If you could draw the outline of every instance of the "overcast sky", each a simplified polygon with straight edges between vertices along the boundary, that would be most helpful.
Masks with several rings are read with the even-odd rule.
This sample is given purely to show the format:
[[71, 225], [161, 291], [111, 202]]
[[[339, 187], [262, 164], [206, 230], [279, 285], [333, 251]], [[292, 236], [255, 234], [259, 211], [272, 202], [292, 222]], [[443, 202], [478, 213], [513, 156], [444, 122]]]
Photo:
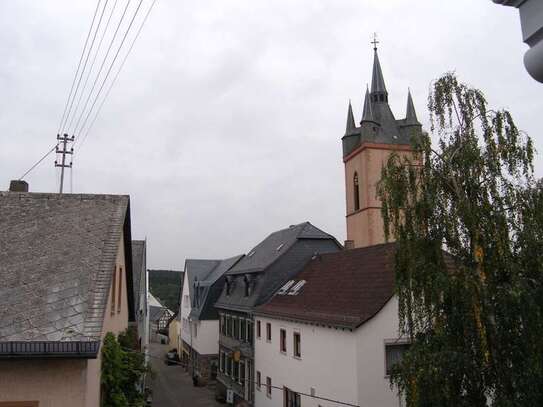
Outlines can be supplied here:
[[[88, 139], [75, 152], [73, 176], [73, 192], [130, 194], [133, 239], [148, 239], [148, 267], [182, 269], [185, 258], [218, 258], [244, 253], [274, 230], [307, 220], [343, 241], [345, 237], [344, 181], [340, 139], [344, 133], [348, 99], [352, 98], [354, 111], [359, 121], [363, 91], [371, 78], [372, 56], [371, 35], [376, 30], [380, 39], [380, 58], [395, 117], [404, 118], [407, 90], [410, 86], [418, 113], [427, 129], [426, 99], [431, 80], [452, 69], [464, 81], [483, 90], [492, 106], [510, 108], [519, 127], [534, 138], [537, 149], [543, 152], [543, 139], [540, 133], [543, 86], [530, 79], [521, 60], [527, 47], [522, 43], [518, 11], [483, 0], [438, 1], [434, 0], [212, 0], [200, 1], [158, 0]], [[78, 60], [96, 4], [92, 1], [0, 1], [0, 189], [7, 189], [10, 179], [18, 178], [53, 145]], [[55, 192], [58, 183], [53, 154], [26, 178], [33, 192]], [[543, 176], [543, 160], [539, 154], [536, 159], [536, 175]], [[118, 0], [119, 15], [126, 2]], [[110, 31], [117, 23], [113, 14]], [[144, 0], [142, 12], [151, 4]]]

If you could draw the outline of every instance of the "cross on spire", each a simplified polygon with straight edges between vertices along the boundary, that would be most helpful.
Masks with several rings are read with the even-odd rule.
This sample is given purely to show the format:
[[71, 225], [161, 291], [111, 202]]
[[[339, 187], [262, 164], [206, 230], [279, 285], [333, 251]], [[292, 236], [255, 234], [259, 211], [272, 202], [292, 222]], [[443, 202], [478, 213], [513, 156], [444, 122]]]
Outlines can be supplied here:
[[380, 43], [377, 38], [377, 33], [374, 32], [373, 37], [373, 41], [371, 41], [371, 44], [375, 45], [374, 46], [374, 51], [377, 51], [377, 44], [379, 44]]

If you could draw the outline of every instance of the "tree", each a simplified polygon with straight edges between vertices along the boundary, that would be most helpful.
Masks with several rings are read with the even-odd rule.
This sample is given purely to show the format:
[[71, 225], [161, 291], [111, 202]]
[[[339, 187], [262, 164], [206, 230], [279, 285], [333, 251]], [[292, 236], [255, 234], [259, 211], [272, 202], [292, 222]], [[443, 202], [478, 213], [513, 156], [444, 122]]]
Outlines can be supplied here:
[[432, 84], [429, 99], [431, 131], [439, 141], [434, 149], [428, 133], [413, 141], [414, 156], [410, 159], [393, 154], [384, 167], [378, 193], [383, 203], [382, 208], [386, 237], [397, 241], [396, 268], [396, 286], [399, 302], [400, 331], [413, 342], [401, 362], [396, 365], [391, 381], [405, 397], [408, 406], [543, 406], [543, 186], [533, 181], [533, 142], [518, 130], [509, 112], [504, 110], [490, 110], [482, 92], [459, 82], [454, 74], [446, 74]]
[[143, 396], [138, 387], [143, 377], [149, 370], [146, 366], [144, 355], [130, 346], [134, 343], [134, 335], [129, 329], [125, 333], [121, 333], [118, 341], [112, 333], [107, 333], [104, 339], [104, 343], [102, 349], [102, 370], [101, 374], [102, 394], [102, 407], [124, 407], [143, 406], [145, 405]]

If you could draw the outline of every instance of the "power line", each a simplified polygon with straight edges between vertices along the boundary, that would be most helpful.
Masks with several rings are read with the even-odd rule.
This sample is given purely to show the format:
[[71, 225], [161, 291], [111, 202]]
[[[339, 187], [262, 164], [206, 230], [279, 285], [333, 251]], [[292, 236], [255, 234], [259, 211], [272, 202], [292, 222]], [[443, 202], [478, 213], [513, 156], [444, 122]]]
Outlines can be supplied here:
[[89, 79], [91, 75], [103, 41], [107, 33], [108, 29], [110, 23], [116, 7], [118, 0], [115, 0], [104, 29], [99, 42], [94, 56], [84, 83], [81, 91], [73, 114], [67, 129], [69, 130], [73, 123], [74, 119], [77, 115], [81, 100], [85, 92], [86, 87]]
[[111, 91], [127, 59], [130, 54], [135, 43], [138, 38], [153, 7], [156, 1], [157, 0], [153, 0], [153, 1], [146, 14], [129, 48], [127, 53], [124, 58], [115, 76], [110, 84], [106, 93], [99, 106], [93, 119], [88, 127], [86, 132], [82, 139], [78, 146], [81, 147], [89, 134], [101, 111], [103, 106]]
[[19, 178], [19, 180], [23, 180], [26, 175], [27, 175], [35, 168], [48, 156], [55, 150], [58, 144], [56, 144], [41, 158], [31, 167]]
[[106, 0], [103, 8], [95, 31], [88, 52], [76, 86], [75, 92], [74, 93], [69, 107], [68, 112], [64, 120], [64, 123], [58, 133], [63, 133], [68, 117], [69, 118], [73, 105], [76, 96], [85, 70], [95, 41], [98, 30], [100, 26], [107, 4], [109, 0]]
[[[360, 407], [359, 405], [341, 401], [329, 398], [321, 397], [305, 393], [299, 392], [289, 389], [294, 393], [303, 396], [315, 399], [331, 402], [341, 405], [351, 407]], [[127, 352], [137, 353], [151, 358], [158, 359], [163, 361], [167, 360], [163, 357], [149, 354], [135, 350], [122, 347], [120, 348]], [[261, 387], [268, 387], [279, 390], [284, 391], [284, 387], [274, 386], [261, 383]], [[184, 364], [180, 362], [172, 360], [168, 360], [169, 363], [172, 363], [177, 365], [184, 366]], [[249, 383], [257, 385], [259, 384], [255, 381], [244, 379]]]
[[62, 116], [57, 133], [60, 133], [61, 128], [65, 117], [68, 106], [74, 87], [85, 52], [86, 47], [91, 34], [94, 23], [101, 0], [98, 0], [97, 4], [87, 36], [85, 42], [79, 61], [76, 72], [74, 76], [68, 98], [66, 102]]
[[[143, 0], [140, 0], [135, 12], [125, 33], [113, 60], [111, 63], [109, 68], [104, 79], [87, 115], [79, 131], [81, 131], [85, 126], [100, 95], [112, 69], [115, 62], [120, 52], [129, 32], [142, 4]], [[76, 128], [77, 130], [77, 125]]]
[[88, 94], [83, 108], [79, 115], [75, 126], [73, 130], [73, 134], [75, 134], [81, 120], [85, 113], [85, 111], [92, 96], [92, 94], [100, 77], [102, 71], [106, 62], [119, 30], [126, 14], [126, 12], [130, 4], [131, 0], [128, 0], [122, 14], [104, 57], [98, 72], [93, 82], [91, 89]]

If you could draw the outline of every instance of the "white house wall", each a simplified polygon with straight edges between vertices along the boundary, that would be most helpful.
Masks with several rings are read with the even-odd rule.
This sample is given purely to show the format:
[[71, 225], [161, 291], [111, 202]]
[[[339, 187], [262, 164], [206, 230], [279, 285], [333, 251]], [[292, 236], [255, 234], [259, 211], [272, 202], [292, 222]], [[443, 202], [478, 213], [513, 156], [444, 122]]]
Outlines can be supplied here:
[[189, 324], [187, 323], [191, 309], [191, 304], [189, 292], [188, 272], [184, 272], [184, 278], [183, 287], [181, 301], [181, 309], [180, 307], [181, 315], [181, 339], [190, 345], [191, 343], [191, 334]]
[[200, 355], [207, 355], [218, 354], [219, 350], [219, 324], [218, 320], [206, 320], [202, 321], [195, 321], [192, 325], [197, 325], [196, 332], [193, 327], [192, 337], [193, 347]]
[[[265, 385], [267, 376], [271, 377], [273, 386], [281, 387], [285, 386], [294, 391], [310, 394], [313, 388], [317, 396], [333, 399], [355, 404], [357, 403], [357, 388], [356, 343], [356, 337], [353, 333], [339, 330], [260, 317], [256, 317], [254, 322], [261, 320], [261, 338], [255, 338], [255, 381], [256, 372], [260, 371], [262, 384], [260, 391], [255, 385], [255, 407], [283, 407], [283, 392], [278, 389], [272, 389], [272, 398], [267, 397]], [[302, 406], [307, 407], [330, 406], [335, 405], [321, 400], [302, 396]], [[301, 358], [297, 359], [293, 355], [293, 332], [299, 332], [301, 336]], [[279, 352], [280, 328], [286, 329], [286, 336], [287, 350], [286, 354]], [[269, 321], [272, 325], [272, 338], [271, 343], [266, 341], [266, 325]]]
[[359, 406], [400, 407], [400, 402], [397, 394], [391, 390], [389, 379], [386, 375], [385, 364], [385, 343], [398, 341], [398, 304], [397, 297], [393, 297], [378, 314], [356, 331], [357, 343], [357, 358], [359, 398]]

